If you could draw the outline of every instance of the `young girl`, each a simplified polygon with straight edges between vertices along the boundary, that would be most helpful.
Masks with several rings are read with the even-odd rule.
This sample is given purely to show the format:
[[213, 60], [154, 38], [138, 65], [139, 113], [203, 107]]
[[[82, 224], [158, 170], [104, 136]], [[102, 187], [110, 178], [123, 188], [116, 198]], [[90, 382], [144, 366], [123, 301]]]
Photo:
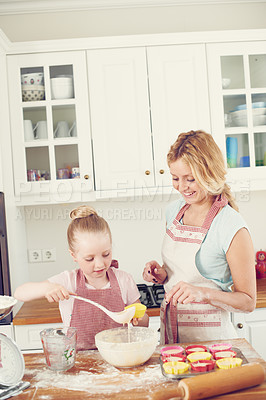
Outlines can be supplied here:
[[[136, 285], [131, 275], [118, 269], [118, 262], [112, 259], [112, 242], [109, 224], [90, 207], [83, 205], [71, 211], [70, 216], [72, 220], [68, 228], [67, 235], [70, 253], [79, 268], [71, 271], [65, 271], [42, 282], [32, 282], [26, 283], [17, 288], [14, 295], [19, 301], [28, 301], [42, 297], [46, 297], [49, 302], [58, 301], [63, 325], [77, 328], [77, 349], [82, 350], [95, 348], [95, 335], [100, 331], [122, 326], [114, 321], [98, 308], [88, 303], [69, 297], [72, 293], [95, 301], [113, 312], [121, 312], [125, 306], [138, 302], [140, 295]], [[140, 320], [133, 319], [133, 325], [148, 326], [149, 318], [146, 313]]]

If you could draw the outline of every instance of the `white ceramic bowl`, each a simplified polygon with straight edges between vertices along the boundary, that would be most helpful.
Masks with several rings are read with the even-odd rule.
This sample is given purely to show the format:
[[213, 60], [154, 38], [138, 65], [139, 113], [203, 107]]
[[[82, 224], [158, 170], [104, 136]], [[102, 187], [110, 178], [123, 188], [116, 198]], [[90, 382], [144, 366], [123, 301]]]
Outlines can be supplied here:
[[45, 95], [45, 91], [44, 86], [38, 85], [22, 85], [22, 97], [23, 101], [39, 101], [44, 99]]
[[145, 363], [153, 354], [158, 343], [158, 334], [154, 329], [143, 327], [129, 327], [130, 343], [128, 340], [128, 327], [120, 327], [122, 328], [117, 328], [106, 330], [95, 335], [95, 343], [102, 357], [110, 364], [116, 367], [134, 367]]
[[21, 84], [24, 85], [43, 85], [44, 81], [44, 74], [41, 72], [37, 73], [30, 73], [21, 75]]
[[72, 98], [74, 97], [74, 93], [73, 78], [70, 76], [58, 76], [60, 77], [52, 78], [51, 81], [51, 87], [52, 99], [63, 99]]
[[17, 301], [14, 297], [10, 296], [1, 295], [0, 298], [0, 319], [1, 319], [8, 315], [12, 310], [12, 309], [17, 302]]

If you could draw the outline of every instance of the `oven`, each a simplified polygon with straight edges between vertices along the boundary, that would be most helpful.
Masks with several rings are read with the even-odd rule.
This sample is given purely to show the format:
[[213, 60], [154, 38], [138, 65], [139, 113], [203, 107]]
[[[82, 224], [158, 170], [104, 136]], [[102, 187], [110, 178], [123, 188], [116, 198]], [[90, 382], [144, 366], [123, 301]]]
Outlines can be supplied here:
[[[6, 223], [5, 210], [5, 206], [4, 193], [0, 192], [0, 295], [4, 295], [11, 296], [10, 278], [9, 267], [8, 257], [7, 234]], [[12, 313], [5, 318], [0, 321], [0, 324], [10, 324], [12, 320]]]

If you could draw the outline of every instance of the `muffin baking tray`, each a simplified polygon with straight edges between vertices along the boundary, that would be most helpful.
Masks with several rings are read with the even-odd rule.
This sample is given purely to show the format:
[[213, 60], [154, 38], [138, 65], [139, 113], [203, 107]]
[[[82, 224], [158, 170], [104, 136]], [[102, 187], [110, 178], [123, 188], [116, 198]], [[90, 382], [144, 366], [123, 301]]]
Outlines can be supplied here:
[[[215, 371], [219, 369], [217, 366], [213, 367], [215, 368], [209, 371], [199, 372], [194, 371], [189, 368], [190, 369], [186, 372], [179, 374], [166, 373], [164, 370], [163, 365], [164, 364], [163, 361], [162, 356], [160, 356], [160, 364], [162, 373], [166, 378], [175, 380], [182, 379], [187, 377], [191, 377], [206, 374], [208, 374]], [[242, 360], [242, 365], [245, 364], [249, 363], [243, 354], [238, 348], [232, 347], [232, 350], [236, 352], [236, 357], [241, 358]], [[187, 361], [186, 361], [187, 363], [189, 362]]]

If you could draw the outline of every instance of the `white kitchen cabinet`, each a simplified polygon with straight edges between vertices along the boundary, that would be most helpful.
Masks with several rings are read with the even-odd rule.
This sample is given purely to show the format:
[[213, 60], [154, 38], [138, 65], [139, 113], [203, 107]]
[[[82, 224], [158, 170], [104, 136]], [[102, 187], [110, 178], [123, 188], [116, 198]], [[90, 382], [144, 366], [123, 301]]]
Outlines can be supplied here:
[[13, 325], [11, 324], [7, 325], [0, 325], [0, 333], [2, 333], [13, 339], [14, 339], [14, 332]]
[[266, 189], [266, 41], [213, 44], [207, 44], [207, 54], [209, 75], [212, 133], [227, 159], [228, 171], [228, 180], [234, 190], [248, 193], [252, 189]]
[[42, 346], [40, 337], [40, 333], [43, 329], [54, 328], [61, 328], [64, 326], [61, 324], [33, 324], [31, 325], [14, 325], [14, 332], [15, 340], [20, 350], [24, 351], [31, 350], [33, 351], [42, 349]]
[[257, 308], [251, 313], [246, 314], [242, 313], [232, 313], [232, 321], [236, 329], [239, 336], [245, 338], [253, 347], [260, 355], [260, 356], [266, 360], [266, 348], [265, 344], [266, 330], [266, 308]]
[[199, 44], [195, 45], [185, 45], [155, 46], [147, 48], [147, 54], [151, 111], [152, 129], [154, 153], [155, 173], [156, 181], [157, 185], [172, 186], [172, 183], [166, 159], [166, 156], [171, 146], [175, 141], [179, 133], [194, 130], [204, 130], [210, 133], [210, 119], [205, 45]]
[[117, 190], [125, 188], [141, 188], [154, 186], [154, 174], [149, 106], [147, 72], [145, 48], [131, 48], [92, 50], [87, 52], [90, 105], [94, 157], [96, 190]]
[[96, 190], [109, 190], [145, 188], [172, 186], [166, 160], [166, 156], [171, 144], [175, 141], [180, 132], [195, 129], [203, 129], [209, 131], [210, 126], [207, 77], [205, 50], [204, 45], [177, 45], [173, 46], [162, 46], [130, 48], [95, 50], [88, 51], [88, 72], [93, 143], [96, 183]]
[[[13, 160], [15, 193], [18, 204], [38, 204], [43, 203], [87, 200], [89, 191], [94, 189], [93, 180], [93, 169], [91, 145], [87, 82], [86, 59], [85, 52], [64, 52], [18, 55], [8, 56], [8, 73]], [[30, 73], [42, 73], [44, 77], [44, 98], [25, 97], [22, 92], [22, 75]], [[53, 96], [52, 85], [52, 79], [63, 75], [73, 79], [73, 93], [61, 98]], [[73, 168], [78, 168], [80, 172], [80, 179], [71, 179]], [[34, 131], [34, 137], [29, 138], [27, 134], [32, 124]], [[65, 130], [61, 129], [59, 138], [57, 134], [57, 126], [66, 126]], [[34, 90], [41, 87], [34, 84]], [[38, 128], [42, 124], [43, 129]]]
[[150, 316], [149, 319], [149, 327], [155, 330], [156, 332], [157, 330], [158, 336], [158, 343], [160, 343], [160, 316]]

